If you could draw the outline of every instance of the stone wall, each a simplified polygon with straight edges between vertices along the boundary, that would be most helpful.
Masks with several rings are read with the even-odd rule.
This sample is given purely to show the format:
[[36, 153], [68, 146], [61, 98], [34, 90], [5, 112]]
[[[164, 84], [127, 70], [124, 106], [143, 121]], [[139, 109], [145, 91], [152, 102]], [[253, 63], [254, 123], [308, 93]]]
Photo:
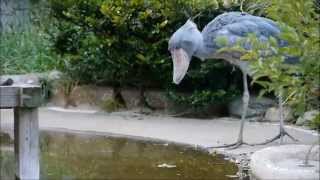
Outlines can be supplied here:
[[[167, 114], [175, 116], [194, 117], [205, 118], [209, 117], [224, 116], [228, 114], [227, 109], [227, 105], [214, 105], [201, 109], [195, 109], [190, 106], [186, 105], [176, 104], [172, 101], [166, 96], [166, 92], [162, 90], [154, 90], [148, 89], [144, 92], [144, 96], [145, 100], [149, 107], [141, 107], [141, 99], [139, 90], [134, 88], [125, 88], [121, 90], [121, 94], [124, 101], [127, 107], [117, 110], [138, 110], [143, 109], [143, 112], [146, 108], [150, 108], [155, 111], [161, 111]], [[91, 109], [93, 108], [99, 110], [104, 111], [103, 107], [101, 107], [105, 102], [109, 100], [113, 100], [114, 95], [112, 87], [97, 86], [91, 85], [85, 85], [81, 86], [78, 86], [74, 88], [70, 96], [71, 100], [75, 106], [70, 105], [68, 108], [86, 109]], [[64, 107], [67, 99], [59, 89], [60, 88], [55, 88], [49, 102], [49, 105]]]

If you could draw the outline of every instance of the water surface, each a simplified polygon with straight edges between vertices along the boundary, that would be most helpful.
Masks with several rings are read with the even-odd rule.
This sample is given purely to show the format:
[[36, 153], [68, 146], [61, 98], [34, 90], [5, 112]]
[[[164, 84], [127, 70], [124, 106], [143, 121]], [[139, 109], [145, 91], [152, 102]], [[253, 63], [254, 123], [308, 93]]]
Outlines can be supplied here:
[[[190, 179], [215, 179], [219, 180], [228, 179], [225, 175], [233, 175], [237, 173], [237, 168], [234, 164], [224, 160], [222, 156], [218, 155], [213, 156], [205, 152], [188, 147], [184, 147], [173, 144], [169, 144], [154, 142], [132, 140], [125, 138], [118, 138], [99, 135], [80, 134], [56, 132], [41, 132], [40, 140], [41, 158], [41, 179], [121, 179], [126, 180], [135, 179], [139, 180], [148, 179], [156, 179], [175, 180], [182, 179], [186, 180]], [[0, 157], [1, 179], [13, 179], [14, 175], [14, 160], [12, 139], [11, 141], [8, 136], [1, 135], [1, 152]]]

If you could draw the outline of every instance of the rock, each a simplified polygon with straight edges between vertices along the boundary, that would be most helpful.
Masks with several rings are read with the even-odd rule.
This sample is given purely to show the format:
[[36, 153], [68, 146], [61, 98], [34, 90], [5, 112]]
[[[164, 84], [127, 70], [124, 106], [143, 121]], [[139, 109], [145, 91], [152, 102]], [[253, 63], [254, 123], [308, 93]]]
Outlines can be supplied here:
[[[274, 122], [279, 122], [280, 118], [280, 112], [279, 108], [272, 107], [268, 109], [265, 114], [264, 119], [264, 120]], [[284, 121], [287, 122], [293, 119], [293, 114], [291, 108], [287, 107], [284, 107], [283, 110], [284, 117]]]
[[96, 95], [97, 88], [96, 86], [84, 85], [82, 86], [76, 86], [73, 90], [71, 94], [71, 98], [77, 105], [84, 104], [96, 105], [98, 98], [97, 100]]
[[53, 81], [61, 79], [63, 75], [60, 71], [54, 70], [52, 71], [50, 71], [47, 75], [48, 82], [49, 81]]
[[297, 125], [302, 126], [309, 125], [312, 120], [320, 113], [318, 110], [311, 110], [313, 111], [308, 111], [303, 114], [303, 116], [301, 116], [297, 119], [296, 124]]
[[[260, 98], [255, 96], [251, 96], [249, 102], [248, 110], [247, 113], [247, 117], [263, 117], [263, 116], [267, 109], [275, 105], [275, 101], [269, 98], [264, 97], [260, 97]], [[239, 97], [234, 100], [228, 105], [228, 110], [230, 115], [238, 117], [241, 117], [243, 110], [242, 111], [243, 107], [242, 97]]]
[[133, 109], [139, 106], [140, 100], [140, 94], [139, 90], [135, 89], [122, 89], [121, 92], [121, 94], [125, 102], [128, 109]]
[[168, 104], [168, 100], [165, 94], [165, 92], [161, 91], [146, 91], [144, 95], [145, 95], [146, 102], [153, 108], [157, 109], [161, 109], [162, 110], [166, 108], [167, 108]]
[[310, 149], [311, 145], [282, 145], [280, 146], [268, 147], [255, 152], [251, 157], [250, 165], [251, 169], [251, 173], [254, 178], [252, 179], [267, 180], [281, 180], [299, 180], [303, 179], [314, 180], [319, 180], [319, 170], [320, 166], [319, 157], [319, 145], [313, 148], [309, 156], [309, 163], [311, 166], [307, 167], [303, 164], [307, 153]]
[[[144, 93], [145, 100], [151, 108], [162, 110], [167, 108], [168, 106], [168, 99], [167, 99], [164, 91], [148, 90], [147, 89]], [[138, 89], [122, 89], [121, 92], [121, 94], [126, 103], [127, 108], [129, 109], [133, 109], [137, 108], [141, 105], [140, 98], [140, 93]]]
[[[77, 108], [82, 109], [88, 108], [90, 106], [98, 106], [108, 99], [112, 99], [113, 97], [113, 92], [112, 88], [89, 85], [85, 85], [81, 86], [78, 86], [74, 88], [70, 96], [70, 99], [74, 102], [77, 107]], [[52, 96], [50, 100], [53, 105], [58, 106], [64, 106], [66, 102], [66, 98], [61, 89], [57, 88], [54, 88], [52, 92]]]

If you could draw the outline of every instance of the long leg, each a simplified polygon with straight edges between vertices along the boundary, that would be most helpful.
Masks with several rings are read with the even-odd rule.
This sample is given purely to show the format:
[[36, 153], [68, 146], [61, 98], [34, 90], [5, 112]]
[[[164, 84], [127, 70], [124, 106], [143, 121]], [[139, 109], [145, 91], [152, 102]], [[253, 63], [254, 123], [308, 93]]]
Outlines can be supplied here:
[[299, 141], [296, 139], [287, 132], [285, 131], [284, 126], [284, 121], [283, 106], [282, 93], [280, 92], [278, 99], [279, 100], [278, 104], [279, 102], [280, 119], [280, 125], [279, 134], [275, 136], [275, 137], [268, 140], [262, 143], [253, 144], [256, 145], [264, 145], [272, 142], [278, 139], [280, 139], [280, 144], [283, 144], [283, 137], [286, 136], [287, 136], [294, 141]]
[[237, 148], [242, 145], [244, 144], [249, 145], [249, 144], [243, 141], [243, 134], [244, 126], [246, 119], [247, 112], [249, 103], [250, 96], [248, 88], [247, 75], [247, 73], [243, 71], [242, 70], [243, 76], [243, 95], [242, 99], [243, 101], [243, 105], [240, 128], [239, 132], [238, 139], [235, 143], [218, 146], [208, 147], [209, 148], [228, 148], [233, 149]]

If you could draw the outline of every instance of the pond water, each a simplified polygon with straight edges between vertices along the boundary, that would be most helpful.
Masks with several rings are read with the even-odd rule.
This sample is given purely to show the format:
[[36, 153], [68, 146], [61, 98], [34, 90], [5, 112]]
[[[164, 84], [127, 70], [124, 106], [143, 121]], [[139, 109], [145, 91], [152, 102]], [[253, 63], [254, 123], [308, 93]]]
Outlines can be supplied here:
[[[222, 156], [218, 155], [211, 155], [205, 152], [196, 150], [194, 148], [178, 146], [179, 145], [154, 142], [140, 141], [123, 138], [107, 137], [109, 136], [55, 132], [47, 132], [41, 132], [40, 140], [41, 158], [41, 179], [120, 179], [127, 180], [134, 179], [138, 180], [149, 179], [167, 179], [171, 180], [180, 179], [219, 179], [217, 180], [230, 179], [225, 175], [234, 175], [237, 171], [236, 165], [224, 160]], [[9, 139], [11, 137], [1, 134], [1, 141], [0, 166], [1, 170], [0, 179], [14, 179], [14, 166], [13, 141]]]

